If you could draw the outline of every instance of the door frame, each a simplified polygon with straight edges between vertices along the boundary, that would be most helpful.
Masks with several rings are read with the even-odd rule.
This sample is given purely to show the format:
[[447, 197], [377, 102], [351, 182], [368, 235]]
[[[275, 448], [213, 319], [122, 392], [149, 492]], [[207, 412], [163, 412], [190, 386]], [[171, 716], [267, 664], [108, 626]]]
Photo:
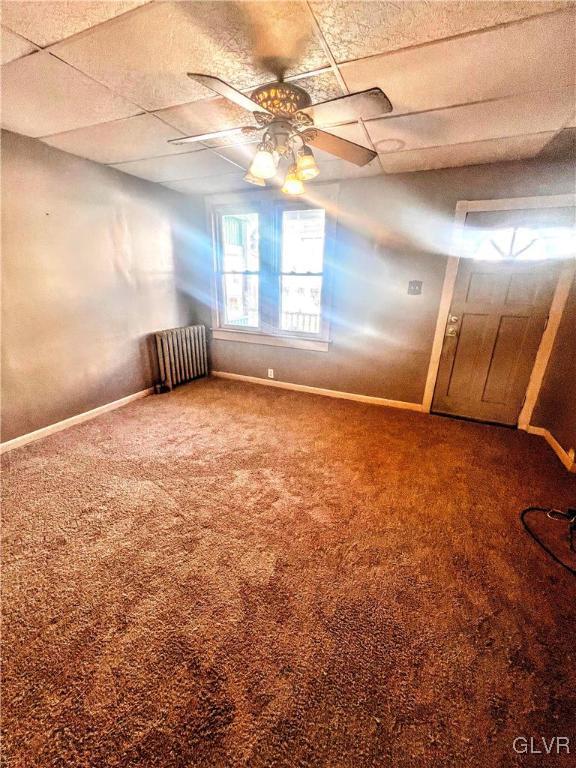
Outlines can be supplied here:
[[[448, 255], [427, 376], [422, 406], [423, 412], [430, 412], [439, 369], [446, 326], [455, 288], [459, 264], [465, 220], [468, 213], [474, 211], [488, 211], [534, 209], [562, 207], [576, 207], [576, 195], [572, 194], [486, 200], [458, 201], [456, 205], [450, 251]], [[570, 289], [576, 270], [576, 252], [573, 258], [567, 259], [561, 268], [551, 303], [548, 322], [542, 336], [527, 388], [524, 403], [518, 418], [518, 428], [527, 430], [537, 400]]]

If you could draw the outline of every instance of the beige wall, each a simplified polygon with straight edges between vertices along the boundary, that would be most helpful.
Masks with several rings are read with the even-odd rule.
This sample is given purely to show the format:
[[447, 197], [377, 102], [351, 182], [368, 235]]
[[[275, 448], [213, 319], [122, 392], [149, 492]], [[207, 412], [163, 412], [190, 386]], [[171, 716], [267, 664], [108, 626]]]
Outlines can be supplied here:
[[176, 291], [175, 272], [195, 247], [197, 204], [177, 193], [59, 151], [34, 140], [3, 131], [2, 138], [2, 246], [3, 268], [2, 338], [2, 437], [4, 441], [149, 387], [153, 384], [153, 371], [146, 338], [152, 330], [186, 323], [193, 315], [188, 300], [183, 302]]
[[531, 421], [533, 425], [543, 427], [549, 430], [565, 450], [576, 449], [576, 279], [572, 286], [555, 342], [535, 410]]
[[[497, 164], [364, 179], [341, 183], [337, 211], [339, 219], [334, 265], [332, 344], [328, 353], [314, 352], [226, 341], [212, 341], [212, 369], [266, 378], [268, 367], [274, 368], [278, 380], [410, 402], [422, 402], [456, 201], [463, 200], [558, 194], [574, 191], [573, 166], [569, 163], [549, 160]], [[422, 296], [408, 296], [407, 291], [409, 280], [422, 280]], [[210, 257], [208, 252], [203, 259], [207, 269], [197, 278], [207, 286]], [[322, 185], [314, 185], [315, 200], [322, 199]], [[203, 317], [209, 323], [209, 314], [206, 306]]]

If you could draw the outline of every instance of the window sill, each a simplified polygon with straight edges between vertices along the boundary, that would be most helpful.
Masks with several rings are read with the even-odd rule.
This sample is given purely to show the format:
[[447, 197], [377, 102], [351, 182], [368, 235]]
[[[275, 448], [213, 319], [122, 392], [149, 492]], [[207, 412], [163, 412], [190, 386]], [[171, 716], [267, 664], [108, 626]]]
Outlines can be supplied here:
[[274, 335], [261, 333], [236, 330], [222, 329], [213, 329], [212, 334], [212, 338], [216, 340], [220, 340], [291, 348], [300, 349], [311, 351], [328, 352], [329, 350], [330, 342], [325, 340], [313, 339], [284, 335]]

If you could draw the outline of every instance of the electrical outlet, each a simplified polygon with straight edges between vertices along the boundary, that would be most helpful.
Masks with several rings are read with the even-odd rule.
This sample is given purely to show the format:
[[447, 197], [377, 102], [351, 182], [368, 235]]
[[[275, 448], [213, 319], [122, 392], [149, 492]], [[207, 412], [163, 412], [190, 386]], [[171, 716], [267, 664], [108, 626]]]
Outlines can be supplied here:
[[274, 379], [274, 369], [270, 368], [268, 370], [268, 378], [273, 379]]

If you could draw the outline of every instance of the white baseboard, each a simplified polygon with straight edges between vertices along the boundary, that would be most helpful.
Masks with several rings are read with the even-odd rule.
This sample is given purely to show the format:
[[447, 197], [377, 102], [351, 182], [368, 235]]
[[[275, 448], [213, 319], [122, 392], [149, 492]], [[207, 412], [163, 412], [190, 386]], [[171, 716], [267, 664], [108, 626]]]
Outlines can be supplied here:
[[361, 402], [370, 404], [423, 412], [424, 410], [422, 403], [417, 403], [387, 399], [383, 398], [327, 389], [293, 383], [219, 371], [212, 371], [211, 375], [215, 377], [240, 381], [284, 389], [308, 393], [318, 395]]
[[153, 393], [155, 388], [151, 387], [98, 407], [91, 410], [71, 417], [61, 421], [15, 438], [0, 444], [0, 453], [4, 453], [65, 429], [69, 427], [83, 423], [109, 411], [119, 408], [133, 401], [147, 396]]
[[565, 451], [555, 438], [550, 431], [544, 428], [528, 425], [525, 430], [531, 434], [542, 436], [552, 448], [566, 469], [572, 472], [576, 472], [576, 464], [574, 450]]

